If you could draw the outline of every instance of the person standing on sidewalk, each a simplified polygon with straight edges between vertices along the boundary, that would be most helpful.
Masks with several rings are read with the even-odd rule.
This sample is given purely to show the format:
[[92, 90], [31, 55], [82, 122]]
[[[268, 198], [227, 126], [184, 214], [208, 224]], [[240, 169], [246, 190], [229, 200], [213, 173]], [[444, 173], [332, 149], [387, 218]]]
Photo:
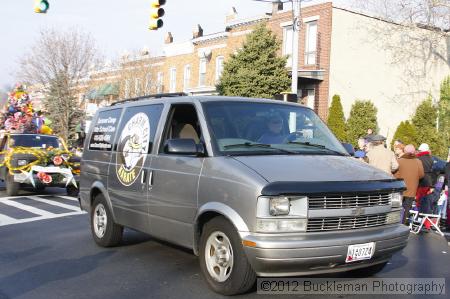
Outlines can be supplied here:
[[398, 163], [394, 153], [388, 149], [384, 145], [385, 137], [380, 135], [372, 135], [369, 140], [371, 146], [368, 147], [367, 158], [369, 164], [377, 168], [386, 172], [391, 175], [398, 169]]
[[419, 185], [416, 196], [416, 205], [420, 207], [420, 202], [421, 198], [427, 195], [432, 187], [436, 182], [436, 178], [434, 173], [432, 169], [433, 165], [433, 162], [428, 144], [422, 143], [419, 147], [418, 152], [416, 155], [417, 157], [422, 163], [425, 174], [423, 178], [420, 180]]
[[403, 179], [406, 185], [406, 189], [403, 193], [403, 203], [402, 201], [403, 212], [402, 223], [407, 225], [407, 221], [410, 209], [412, 208], [412, 204], [415, 199], [416, 194], [420, 179], [424, 177], [424, 171], [422, 163], [415, 155], [415, 149], [413, 145], [410, 144], [405, 146], [403, 152], [400, 156], [398, 160], [399, 167], [394, 176], [399, 179]]

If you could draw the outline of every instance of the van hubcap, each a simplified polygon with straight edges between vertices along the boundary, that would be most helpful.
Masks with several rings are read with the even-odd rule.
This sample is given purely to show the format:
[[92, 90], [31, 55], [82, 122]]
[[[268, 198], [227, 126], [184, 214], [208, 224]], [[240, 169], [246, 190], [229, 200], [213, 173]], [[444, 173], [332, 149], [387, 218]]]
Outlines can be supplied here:
[[219, 282], [222, 282], [228, 279], [232, 271], [233, 263], [233, 252], [230, 240], [228, 238], [225, 234], [219, 231], [211, 233], [206, 243], [205, 254], [205, 258], [207, 269], [212, 278]]
[[93, 220], [94, 224], [94, 229], [95, 233], [98, 238], [102, 238], [104, 235], [106, 230], [107, 220], [107, 216], [105, 208], [103, 204], [99, 204], [95, 207]]

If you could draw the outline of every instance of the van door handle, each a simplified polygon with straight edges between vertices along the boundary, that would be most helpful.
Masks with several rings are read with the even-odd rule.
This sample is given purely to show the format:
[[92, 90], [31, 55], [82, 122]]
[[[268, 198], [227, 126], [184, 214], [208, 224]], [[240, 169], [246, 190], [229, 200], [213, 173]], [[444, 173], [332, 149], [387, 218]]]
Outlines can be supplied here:
[[153, 186], [153, 171], [149, 171], [149, 176], [148, 174], [149, 178], [148, 180], [149, 190], [151, 190]]
[[141, 175], [141, 184], [144, 184], [145, 183], [146, 171], [144, 168]]

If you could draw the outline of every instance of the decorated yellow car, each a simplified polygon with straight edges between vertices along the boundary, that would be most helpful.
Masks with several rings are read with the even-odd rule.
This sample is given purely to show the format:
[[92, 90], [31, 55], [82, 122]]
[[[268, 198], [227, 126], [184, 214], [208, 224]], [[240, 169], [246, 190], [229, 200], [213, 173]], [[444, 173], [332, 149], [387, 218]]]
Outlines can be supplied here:
[[66, 188], [68, 195], [75, 196], [78, 194], [80, 167], [80, 159], [70, 152], [62, 139], [54, 135], [11, 133], [0, 134], [0, 179], [6, 182], [6, 191], [8, 195], [13, 196], [18, 194], [22, 186], [27, 186], [35, 189], [41, 191], [47, 187], [62, 187]]

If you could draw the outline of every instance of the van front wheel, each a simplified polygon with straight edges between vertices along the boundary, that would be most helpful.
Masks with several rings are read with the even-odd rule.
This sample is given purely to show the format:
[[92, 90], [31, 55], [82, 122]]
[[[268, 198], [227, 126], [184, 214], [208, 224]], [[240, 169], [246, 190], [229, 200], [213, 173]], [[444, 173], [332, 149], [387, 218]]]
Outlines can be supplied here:
[[98, 195], [94, 200], [93, 206], [91, 208], [91, 228], [92, 234], [94, 239], [97, 244], [103, 247], [110, 247], [118, 245], [122, 239], [123, 227], [115, 223], [113, 219], [112, 214], [106, 201], [102, 195]]
[[223, 217], [215, 217], [204, 225], [200, 241], [200, 266], [202, 273], [210, 287], [216, 292], [225, 295], [234, 295], [246, 292], [252, 288], [256, 280], [256, 275], [248, 261], [245, 255], [241, 240], [234, 227], [230, 222]]

